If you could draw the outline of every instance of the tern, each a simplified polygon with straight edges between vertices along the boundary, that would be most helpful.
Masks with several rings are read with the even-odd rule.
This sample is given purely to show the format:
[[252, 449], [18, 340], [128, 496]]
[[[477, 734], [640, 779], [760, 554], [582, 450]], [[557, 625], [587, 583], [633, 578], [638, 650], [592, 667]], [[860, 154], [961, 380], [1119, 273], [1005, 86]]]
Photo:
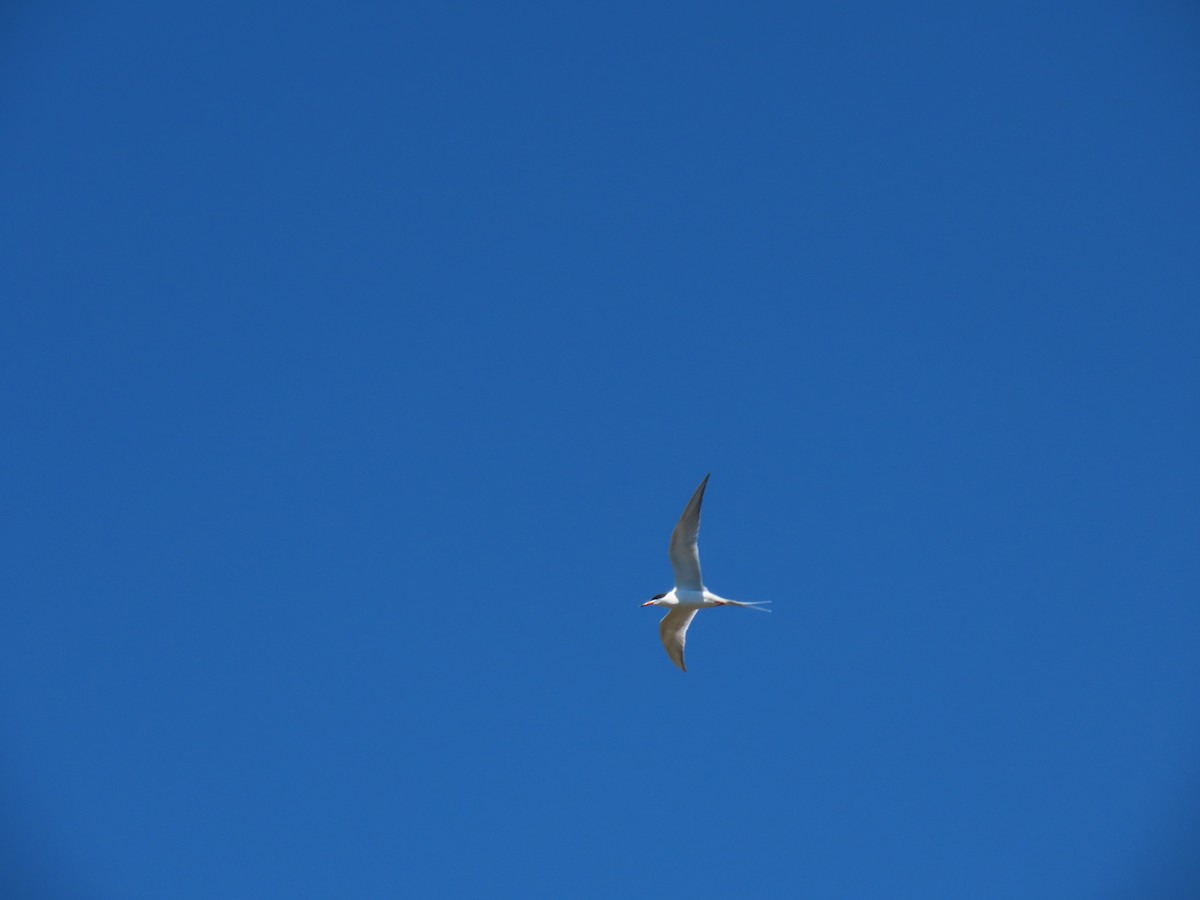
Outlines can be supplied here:
[[671, 661], [685, 673], [684, 650], [687, 630], [698, 610], [729, 605], [770, 612], [760, 607], [771, 601], [751, 602], [730, 600], [717, 596], [706, 589], [702, 581], [697, 542], [703, 497], [710, 475], [706, 475], [687, 504], [671, 535], [668, 551], [675, 578], [675, 588], [669, 592], [657, 595], [641, 605], [667, 607], [669, 611], [660, 623], [659, 630], [662, 643]]

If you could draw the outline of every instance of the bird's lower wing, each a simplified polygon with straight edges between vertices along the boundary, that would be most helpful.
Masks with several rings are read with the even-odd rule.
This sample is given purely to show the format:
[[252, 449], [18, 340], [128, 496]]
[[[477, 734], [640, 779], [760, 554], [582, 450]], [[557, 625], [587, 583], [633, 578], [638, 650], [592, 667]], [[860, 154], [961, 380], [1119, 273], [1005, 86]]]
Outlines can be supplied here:
[[684, 660], [684, 650], [687, 629], [698, 610], [694, 608], [673, 607], [660, 622], [660, 637], [669, 657], [681, 670], [686, 672]]

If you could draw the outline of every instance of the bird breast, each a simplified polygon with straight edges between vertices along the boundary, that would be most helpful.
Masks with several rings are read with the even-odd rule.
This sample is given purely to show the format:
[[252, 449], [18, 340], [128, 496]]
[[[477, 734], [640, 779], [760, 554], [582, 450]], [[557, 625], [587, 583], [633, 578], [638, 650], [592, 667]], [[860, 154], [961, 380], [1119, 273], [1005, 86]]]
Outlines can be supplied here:
[[700, 591], [677, 588], [673, 593], [675, 603], [682, 606], [688, 606], [701, 607], [713, 605], [707, 601], [704, 591]]

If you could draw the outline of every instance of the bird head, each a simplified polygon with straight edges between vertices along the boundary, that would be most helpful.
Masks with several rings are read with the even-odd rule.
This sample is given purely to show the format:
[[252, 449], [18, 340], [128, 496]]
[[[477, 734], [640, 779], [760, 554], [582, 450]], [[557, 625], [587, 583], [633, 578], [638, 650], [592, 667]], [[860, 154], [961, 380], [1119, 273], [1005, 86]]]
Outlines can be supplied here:
[[649, 600], [640, 605], [644, 607], [646, 606], [659, 605], [659, 601], [667, 596], [667, 594], [662, 594], [656, 595]]

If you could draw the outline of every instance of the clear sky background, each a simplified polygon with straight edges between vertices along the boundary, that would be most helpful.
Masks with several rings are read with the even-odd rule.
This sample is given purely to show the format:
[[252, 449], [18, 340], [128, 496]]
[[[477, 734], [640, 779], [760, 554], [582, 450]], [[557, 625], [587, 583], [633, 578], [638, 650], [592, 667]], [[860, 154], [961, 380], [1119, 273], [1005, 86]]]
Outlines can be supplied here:
[[[0, 346], [3, 581], [0, 630], [0, 861], [7, 897], [151, 898], [452, 896], [1197, 897], [1200, 880], [1200, 15], [1186, 2], [926, 3], [274, 3], [10, 5], [0, 21]], [[666, 539], [689, 494], [711, 470], [700, 546], [707, 584], [725, 597], [774, 601], [772, 617], [732, 609], [701, 613], [690, 633], [686, 676], [669, 663], [644, 600], [671, 587]]]

